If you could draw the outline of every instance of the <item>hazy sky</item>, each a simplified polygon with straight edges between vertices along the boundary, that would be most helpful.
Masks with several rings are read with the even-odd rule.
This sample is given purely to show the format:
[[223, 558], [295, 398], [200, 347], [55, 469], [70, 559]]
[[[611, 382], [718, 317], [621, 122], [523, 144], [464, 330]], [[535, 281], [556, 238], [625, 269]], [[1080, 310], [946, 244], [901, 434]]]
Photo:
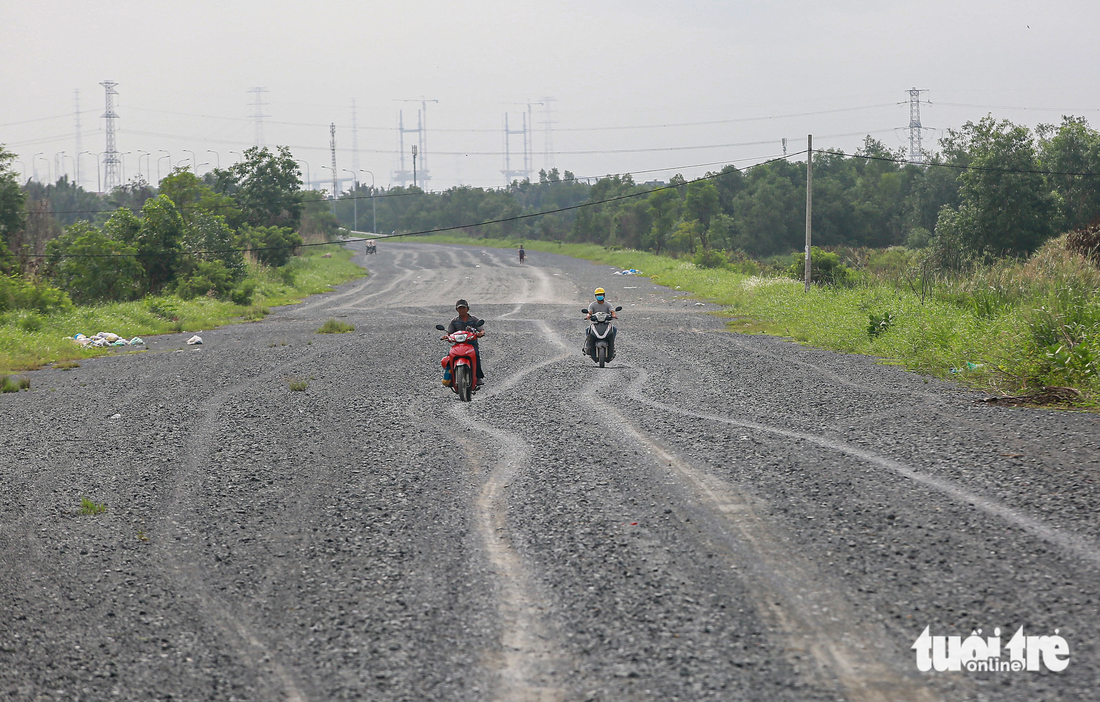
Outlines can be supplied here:
[[[329, 122], [336, 122], [337, 170], [370, 169], [379, 185], [389, 185], [398, 167], [397, 112], [403, 109], [405, 128], [416, 128], [421, 98], [427, 99], [426, 161], [433, 191], [462, 184], [497, 187], [504, 183], [504, 114], [509, 113], [511, 169], [523, 169], [522, 119], [531, 104], [533, 171], [553, 165], [582, 177], [631, 172], [639, 182], [681, 173], [690, 178], [729, 163], [744, 165], [781, 154], [784, 137], [792, 154], [805, 148], [806, 134], [814, 133], [815, 146], [855, 150], [868, 133], [891, 148], [908, 147], [908, 88], [921, 88], [925, 145], [934, 147], [943, 130], [989, 114], [1031, 126], [1072, 114], [1100, 123], [1100, 76], [1095, 28], [1100, 25], [1100, 1], [965, 0], [910, 2], [887, 0], [663, 0], [481, 0], [294, 1], [134, 0], [7, 0], [0, 12], [0, 143], [19, 155], [16, 171], [44, 180], [75, 171], [74, 154], [105, 150], [103, 80], [117, 81], [117, 148], [123, 153], [126, 180], [142, 172], [152, 182], [177, 165], [226, 166], [256, 140], [254, 87], [263, 87], [263, 143], [290, 146], [313, 180], [330, 180]], [[96, 189], [96, 157], [82, 156], [83, 185]], [[79, 89], [81, 148], [77, 148], [74, 94]], [[410, 169], [415, 134], [405, 134], [406, 168]], [[351, 130], [354, 99], [357, 129]]]

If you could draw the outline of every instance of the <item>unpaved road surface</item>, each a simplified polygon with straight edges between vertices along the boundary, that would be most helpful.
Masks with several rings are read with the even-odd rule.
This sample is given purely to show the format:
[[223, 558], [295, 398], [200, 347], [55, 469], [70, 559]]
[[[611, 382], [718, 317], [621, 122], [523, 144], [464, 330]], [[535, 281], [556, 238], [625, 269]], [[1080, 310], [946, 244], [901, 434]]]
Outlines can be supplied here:
[[[1100, 445], [1096, 415], [976, 406], [974, 395], [867, 359], [805, 348], [775, 338], [732, 335], [709, 310], [640, 278], [611, 276], [609, 268], [536, 252], [522, 268], [509, 251], [385, 241], [365, 262], [372, 275], [253, 323], [204, 332], [201, 348], [183, 345], [189, 334], [151, 339], [151, 351], [86, 361], [78, 370], [34, 372], [32, 393], [0, 395], [0, 700], [653, 700], [1100, 700]], [[1021, 625], [1029, 636], [1062, 636], [1071, 652], [1064, 671], [920, 672], [912, 645], [928, 626], [932, 636], [1001, 635], [1003, 647]], [[461, 296], [488, 322], [483, 348], [489, 384], [467, 405], [440, 386], [438, 331]], [[602, 371], [579, 353], [584, 328], [578, 311], [599, 284], [622, 306], [618, 358]], [[317, 335], [320, 323], [334, 317], [356, 326], [351, 334]], [[81, 497], [108, 505], [101, 515], [80, 515]]]

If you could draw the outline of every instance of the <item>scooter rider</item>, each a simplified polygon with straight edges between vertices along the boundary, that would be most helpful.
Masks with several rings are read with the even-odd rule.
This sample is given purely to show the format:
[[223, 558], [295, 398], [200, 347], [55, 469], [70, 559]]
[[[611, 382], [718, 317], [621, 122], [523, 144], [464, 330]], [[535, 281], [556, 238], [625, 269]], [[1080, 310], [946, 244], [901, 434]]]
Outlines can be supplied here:
[[[610, 313], [613, 319], [617, 319], [614, 306], [605, 301], [606, 292], [601, 286], [594, 290], [595, 301], [591, 302], [585, 317], [586, 321], [589, 320], [592, 314], [598, 312], [605, 312]], [[582, 353], [587, 356], [591, 356], [593, 352], [593, 340], [591, 334], [591, 326], [586, 329], [586, 337], [585, 344], [582, 348]], [[613, 349], [614, 341], [617, 330], [613, 327], [610, 334], [610, 342]]]
[[[469, 327], [476, 327], [482, 320], [469, 313], [469, 303], [464, 299], [460, 299], [454, 304], [458, 315], [451, 320], [446, 330], [447, 335], [461, 330], [465, 330]], [[479, 327], [474, 337], [469, 343], [474, 347], [476, 358], [475, 376], [477, 377], [479, 388], [484, 382], [481, 354], [478, 345], [478, 339], [486, 333]], [[445, 376], [444, 381], [445, 386], [450, 384], [450, 378]], [[446, 335], [441, 338], [446, 339]]]

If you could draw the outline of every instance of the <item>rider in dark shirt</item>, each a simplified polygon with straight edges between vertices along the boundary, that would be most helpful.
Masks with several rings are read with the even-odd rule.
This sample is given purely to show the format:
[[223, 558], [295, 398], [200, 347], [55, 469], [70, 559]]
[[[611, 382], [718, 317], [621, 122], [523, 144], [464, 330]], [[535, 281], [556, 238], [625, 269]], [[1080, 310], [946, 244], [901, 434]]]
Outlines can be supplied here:
[[482, 368], [482, 361], [477, 339], [486, 333], [476, 325], [483, 321], [469, 313], [469, 306], [466, 300], [461, 299], [456, 302], [455, 307], [458, 315], [452, 319], [447, 328], [445, 333], [450, 334], [460, 330], [464, 330], [468, 327], [477, 327], [477, 335], [469, 342], [475, 348], [476, 362], [475, 374], [479, 385], [484, 382], [484, 376]]

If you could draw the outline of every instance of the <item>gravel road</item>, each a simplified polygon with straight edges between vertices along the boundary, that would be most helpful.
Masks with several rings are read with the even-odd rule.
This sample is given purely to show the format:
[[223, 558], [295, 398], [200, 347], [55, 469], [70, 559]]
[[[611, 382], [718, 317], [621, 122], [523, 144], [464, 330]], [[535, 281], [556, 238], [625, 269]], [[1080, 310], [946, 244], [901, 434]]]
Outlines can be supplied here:
[[[770, 337], [727, 334], [714, 308], [603, 266], [533, 251], [524, 267], [506, 250], [382, 241], [377, 255], [361, 258], [372, 274], [255, 322], [201, 332], [205, 345], [186, 347], [187, 334], [150, 338], [150, 351], [86, 360], [79, 369], [31, 372], [33, 392], [0, 396], [0, 700], [601, 700], [884, 700], [1100, 700], [1100, 429], [1096, 415], [976, 405], [977, 395], [861, 357], [833, 354]], [[927, 626], [932, 636], [1000, 635], [1006, 663], [1010, 636], [1022, 625], [1027, 636], [1064, 637], [1071, 653], [1063, 671], [919, 671], [914, 644]], [[462, 296], [487, 323], [483, 349], [488, 383], [467, 405], [440, 385], [438, 331]], [[617, 359], [603, 370], [580, 354], [584, 325], [579, 311], [599, 284], [622, 306]], [[351, 334], [317, 335], [318, 326], [334, 317], [356, 326]], [[101, 515], [80, 514], [81, 497], [108, 505]]]

